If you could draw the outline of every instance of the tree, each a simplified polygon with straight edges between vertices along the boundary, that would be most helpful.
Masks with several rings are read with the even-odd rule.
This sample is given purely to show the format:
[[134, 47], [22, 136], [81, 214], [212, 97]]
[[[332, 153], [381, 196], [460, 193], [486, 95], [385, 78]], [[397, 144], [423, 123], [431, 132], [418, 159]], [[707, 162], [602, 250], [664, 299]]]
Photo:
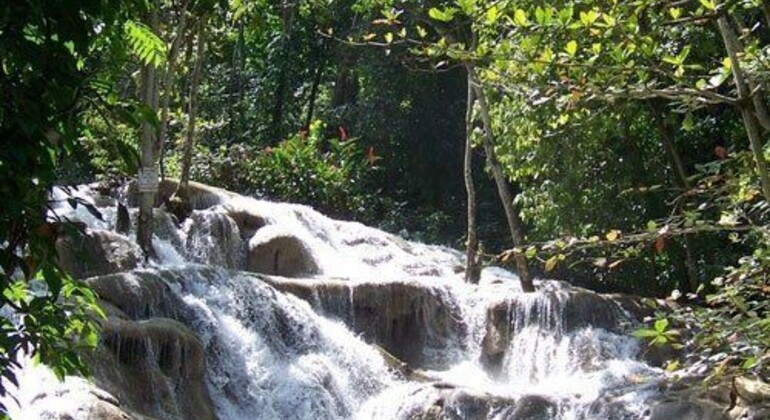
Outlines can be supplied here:
[[[55, 248], [55, 240], [62, 235], [74, 233], [71, 224], [48, 217], [49, 197], [59, 162], [73, 152], [83, 128], [80, 119], [89, 104], [97, 103], [103, 88], [90, 76], [99, 62], [97, 56], [109, 53], [102, 42], [121, 37], [125, 2], [71, 1], [47, 2], [29, 0], [3, 3], [0, 7], [0, 89], [4, 98], [0, 107], [0, 133], [5, 142], [0, 154], [0, 194], [7, 199], [0, 211], [0, 309], [5, 315], [0, 318], [0, 375], [4, 383], [15, 382], [14, 370], [22, 355], [33, 356], [52, 367], [57, 375], [88, 371], [75, 350], [91, 347], [96, 343], [97, 319], [100, 313], [94, 293], [64, 273], [58, 266]], [[0, 384], [0, 396], [8, 391]], [[86, 205], [73, 199], [71, 204]]]
[[[160, 64], [154, 57], [143, 62], [140, 72], [140, 100], [146, 111], [146, 117], [141, 124], [140, 157], [141, 165], [138, 176], [137, 185], [139, 192], [139, 215], [137, 227], [137, 241], [144, 253], [146, 258], [154, 257], [155, 253], [152, 244], [152, 238], [154, 222], [153, 211], [158, 183], [158, 172], [157, 168], [160, 145], [158, 141], [157, 118], [159, 90], [157, 84], [156, 71]], [[159, 28], [158, 11], [158, 5], [156, 0], [145, 18], [150, 24], [144, 35], [155, 42], [159, 41], [156, 34]]]

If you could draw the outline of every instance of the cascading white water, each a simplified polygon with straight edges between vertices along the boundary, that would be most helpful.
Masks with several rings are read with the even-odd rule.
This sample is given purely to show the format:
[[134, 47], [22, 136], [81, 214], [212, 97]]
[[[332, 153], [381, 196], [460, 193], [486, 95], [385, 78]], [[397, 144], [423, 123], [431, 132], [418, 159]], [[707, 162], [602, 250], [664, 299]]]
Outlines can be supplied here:
[[[153, 278], [169, 287], [176, 310], [154, 316], [173, 316], [195, 332], [205, 347], [206, 385], [219, 419], [354, 419], [442, 418], [629, 418], [645, 418], [646, 400], [656, 393], [655, 386], [664, 373], [640, 361], [638, 344], [622, 332], [625, 316], [615, 304], [557, 281], [539, 281], [537, 294], [522, 294], [515, 275], [501, 268], [485, 268], [480, 286], [462, 283], [462, 253], [446, 248], [415, 243], [360, 224], [332, 220], [304, 206], [266, 202], [222, 192], [178, 227], [163, 212], [157, 219], [156, 249], [161, 260], [136, 272], [140, 282]], [[296, 279], [267, 278], [238, 271], [248, 268], [252, 249], [286, 235], [298, 239], [314, 262], [315, 272]], [[417, 349], [422, 382], [390, 370], [379, 351], [365, 341], [377, 341], [377, 334], [407, 334], [406, 339], [421, 340]], [[55, 210], [94, 229], [113, 229], [117, 212], [109, 208], [101, 208], [106, 220], [101, 222], [81, 206], [74, 210], [62, 202]], [[505, 335], [494, 344], [498, 359], [492, 365], [483, 361], [489, 358], [490, 308], [499, 308], [494, 333]], [[112, 205], [113, 201], [94, 199], [96, 193], [88, 187], [73, 193], [91, 203]], [[407, 305], [400, 298], [377, 297], [378, 293], [413, 293], [418, 290], [422, 293]], [[32, 412], [36, 402], [23, 399], [15, 414]], [[387, 336], [384, 343], [403, 345], [405, 337]], [[302, 287], [310, 291], [304, 301], [275, 288], [302, 296]], [[244, 214], [256, 221], [249, 229], [244, 228]], [[63, 200], [67, 195], [58, 189], [53, 196]], [[388, 313], [380, 316], [371, 313], [373, 307]], [[392, 325], [369, 325], [387, 319]], [[275, 252], [276, 266], [283, 254]], [[437, 331], [414, 331], [417, 327]], [[385, 349], [398, 355], [398, 349]]]

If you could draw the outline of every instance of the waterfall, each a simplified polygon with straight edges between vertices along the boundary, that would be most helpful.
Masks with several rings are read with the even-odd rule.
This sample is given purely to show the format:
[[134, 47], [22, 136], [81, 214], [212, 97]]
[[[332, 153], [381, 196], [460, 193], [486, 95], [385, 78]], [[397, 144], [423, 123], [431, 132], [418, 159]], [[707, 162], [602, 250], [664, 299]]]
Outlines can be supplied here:
[[[155, 245], [159, 260], [144, 265], [130, 231], [126, 236], [110, 233], [111, 243], [88, 252], [96, 259], [122, 255], [121, 273], [106, 274], [89, 265], [78, 267], [101, 298], [108, 316], [100, 349], [93, 358], [94, 384], [73, 377], [61, 384], [46, 378], [45, 369], [26, 363], [20, 374], [19, 402], [7, 401], [13, 418], [40, 418], [43, 413], [85, 418], [105, 401], [115, 401], [127, 414], [161, 418], [280, 419], [468, 419], [644, 419], [666, 373], [641, 361], [641, 346], [627, 334], [634, 321], [616, 300], [557, 281], [537, 280], [538, 292], [522, 294], [515, 274], [498, 267], [484, 268], [480, 285], [463, 284], [463, 255], [457, 250], [407, 241], [361, 224], [330, 219], [305, 206], [251, 199], [197, 184], [192, 193], [200, 205], [181, 225], [162, 210], [157, 211]], [[87, 224], [89, 233], [115, 229], [116, 200], [130, 201], [130, 192], [102, 198], [95, 188], [85, 186], [72, 191], [55, 190], [53, 213]], [[72, 209], [65, 199], [74, 195], [99, 207], [103, 221], [81, 206]], [[71, 388], [71, 399], [56, 398]], [[42, 383], [42, 390], [32, 391], [35, 381]]]

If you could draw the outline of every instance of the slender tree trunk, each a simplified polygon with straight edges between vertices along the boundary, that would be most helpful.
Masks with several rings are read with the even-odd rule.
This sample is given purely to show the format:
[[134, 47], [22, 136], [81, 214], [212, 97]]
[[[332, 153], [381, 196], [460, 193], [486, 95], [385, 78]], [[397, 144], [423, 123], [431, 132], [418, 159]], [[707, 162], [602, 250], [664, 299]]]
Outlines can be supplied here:
[[292, 27], [298, 0], [284, 0], [282, 4], [282, 17], [283, 27], [281, 53], [279, 66], [280, 66], [278, 83], [275, 94], [275, 101], [272, 112], [271, 133], [270, 143], [274, 144], [280, 141], [284, 134], [282, 128], [284, 113], [286, 96], [286, 92], [288, 85], [288, 74], [287, 63], [294, 59], [291, 55], [291, 47]]
[[167, 63], [162, 86], [163, 94], [161, 109], [160, 130], [158, 139], [160, 170], [161, 178], [165, 180], [165, 146], [167, 139], [170, 99], [172, 95], [172, 88], [173, 78], [176, 68], [176, 61], [179, 49], [186, 30], [187, 18], [187, 7], [190, 2], [185, 2], [182, 8], [180, 19], [178, 25], [178, 32], [172, 42], [167, 59]]
[[196, 63], [193, 71], [189, 95], [188, 123], [186, 133], [186, 138], [183, 151], [183, 163], [181, 176], [176, 195], [185, 203], [185, 207], [189, 207], [188, 187], [190, 175], [192, 155], [194, 147], [196, 128], [198, 89], [200, 82], [203, 64], [205, 59], [205, 47], [206, 43], [205, 34], [205, 23], [202, 19], [198, 26], [198, 38]]
[[766, 201], [770, 201], [770, 174], [768, 171], [768, 164], [764, 156], [762, 136], [760, 126], [751, 107], [753, 101], [751, 93], [743, 74], [738, 57], [740, 49], [737, 39], [725, 16], [721, 15], [717, 20], [718, 28], [731, 61], [732, 73], [738, 94], [738, 101], [743, 122], [749, 139], [750, 145], [755, 162], [757, 173], [760, 179], [763, 195]]
[[[506, 216], [514, 246], [524, 246], [523, 224], [514, 205], [512, 195], [505, 176], [494, 151], [494, 140], [487, 102], [483, 90], [477, 81], [474, 65], [466, 63], [466, 69], [480, 107], [484, 129], [484, 147], [487, 158]], [[517, 253], [514, 257], [523, 292], [531, 292], [535, 290], [529, 269], [524, 255]]]
[[312, 122], [314, 111], [316, 101], [321, 80], [322, 80], [323, 72], [325, 64], [325, 60], [319, 57], [317, 67], [315, 73], [314, 78], [309, 97], [308, 102], [308, 107], [304, 126], [309, 127]]
[[476, 195], [472, 172], [472, 160], [473, 110], [475, 99], [472, 80], [469, 74], [468, 79], [466, 118], [465, 122], [466, 129], [463, 173], [465, 186], [467, 194], [467, 229], [466, 260], [465, 281], [471, 283], [476, 284], [480, 281], [481, 266], [478, 253], [479, 243], [477, 233], [477, 222]]
[[[666, 122], [661, 112], [654, 106], [650, 103], [650, 108], [659, 130], [663, 144], [675, 173], [674, 181], [677, 186], [685, 192], [691, 188], [689, 180], [679, 153], [676, 149], [674, 142], [674, 134], [671, 128]], [[686, 288], [679, 286], [682, 292], [695, 292], [699, 285], [697, 265], [693, 251], [693, 235], [689, 234], [683, 235], [685, 258], [685, 264], [687, 275], [688, 283]]]
[[[764, 100], [762, 93], [766, 88], [765, 83], [761, 80], [755, 80], [747, 75], [745, 78], [755, 110], [756, 119], [765, 131], [770, 131], [770, 113]], [[727, 32], [734, 49], [738, 54], [742, 54], [744, 50], [742, 43], [736, 34], [731, 29]], [[742, 32], [746, 30], [745, 26], [739, 18], [732, 16], [737, 29]]]
[[[157, 133], [154, 127], [149, 122], [143, 121], [140, 128], [141, 144], [140, 156], [141, 166], [137, 184], [139, 191], [139, 216], [137, 228], [137, 241], [147, 259], [155, 256], [152, 244], [153, 222], [153, 210], [157, 185], [157, 169], [156, 165]], [[158, 91], [156, 81], [156, 70], [152, 64], [144, 64], [140, 70], [141, 78], [141, 87], [140, 100], [153, 112], [157, 112], [158, 102]], [[149, 16], [150, 26], [156, 33], [158, 27], [157, 4], [154, 4]]]

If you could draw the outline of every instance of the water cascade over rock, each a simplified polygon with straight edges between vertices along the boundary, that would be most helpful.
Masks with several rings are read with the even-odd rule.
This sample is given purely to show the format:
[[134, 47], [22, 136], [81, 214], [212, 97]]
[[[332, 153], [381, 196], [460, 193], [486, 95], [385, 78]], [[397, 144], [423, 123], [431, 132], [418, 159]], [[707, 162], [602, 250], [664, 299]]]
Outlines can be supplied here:
[[[411, 242], [361, 224], [331, 220], [307, 207], [256, 200], [195, 183], [191, 187], [193, 214], [180, 223], [161, 209], [156, 212], [155, 248], [160, 260], [144, 263], [133, 240], [133, 225], [126, 234], [116, 233], [118, 200], [133, 205], [132, 187], [106, 197], [88, 185], [71, 192], [56, 190], [54, 212], [89, 226], [84, 237], [68, 237], [60, 246], [63, 266], [95, 289], [107, 316], [98, 350], [85, 356], [95, 371], [92, 385], [77, 377], [58, 384], [46, 369], [26, 363], [19, 376], [18, 402], [6, 401], [14, 418], [305, 419], [639, 419], [683, 409], [676, 401], [660, 402], [667, 373], [642, 361], [640, 345], [627, 334], [642, 309], [633, 298], [601, 295], [556, 281], [537, 281], [537, 293], [521, 294], [516, 275], [497, 267], [484, 268], [480, 286], [463, 284], [463, 256], [457, 250]], [[72, 209], [65, 201], [69, 193], [98, 206], [104, 217], [101, 221], [82, 206]], [[164, 180], [158, 204], [173, 193], [177, 183]], [[684, 401], [691, 413], [712, 408], [697, 401]], [[136, 209], [129, 208], [130, 221], [136, 222]]]

